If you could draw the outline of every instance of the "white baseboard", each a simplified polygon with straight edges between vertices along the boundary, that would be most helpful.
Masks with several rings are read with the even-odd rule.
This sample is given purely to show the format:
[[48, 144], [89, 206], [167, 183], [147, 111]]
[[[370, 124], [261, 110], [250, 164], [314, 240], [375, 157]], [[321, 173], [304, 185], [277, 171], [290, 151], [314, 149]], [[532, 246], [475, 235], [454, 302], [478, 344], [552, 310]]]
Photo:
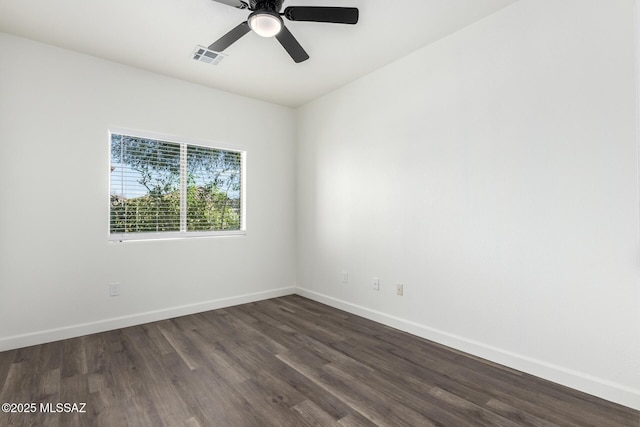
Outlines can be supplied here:
[[458, 336], [404, 319], [302, 288], [297, 288], [296, 293], [302, 296], [377, 322], [485, 359], [505, 366], [520, 371], [578, 390], [621, 405], [640, 410], [640, 391], [615, 383], [564, 367], [551, 364]]
[[177, 317], [222, 308], [293, 294], [297, 291], [295, 287], [289, 287], [219, 299], [198, 303], [179, 306], [158, 310], [86, 323], [25, 334], [11, 336], [0, 339], [0, 351], [3, 351], [51, 342], [96, 333]]

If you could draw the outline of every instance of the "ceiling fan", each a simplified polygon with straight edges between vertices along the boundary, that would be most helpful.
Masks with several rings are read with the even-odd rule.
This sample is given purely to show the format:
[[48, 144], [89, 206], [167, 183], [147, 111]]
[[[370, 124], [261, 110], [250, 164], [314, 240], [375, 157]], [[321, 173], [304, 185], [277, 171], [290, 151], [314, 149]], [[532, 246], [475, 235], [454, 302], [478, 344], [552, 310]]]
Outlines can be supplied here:
[[251, 0], [247, 2], [240, 0], [213, 0], [239, 9], [247, 9], [251, 12], [246, 21], [241, 23], [209, 46], [207, 50], [214, 52], [206, 52], [202, 49], [194, 55], [194, 59], [200, 59], [200, 56], [208, 56], [212, 59], [211, 54], [220, 53], [252, 30], [262, 37], [275, 37], [295, 62], [299, 63], [309, 59], [309, 56], [296, 39], [283, 23], [282, 15], [290, 21], [301, 21], [346, 24], [354, 24], [358, 22], [359, 12], [357, 8], [349, 7], [325, 7], [303, 6], [288, 6], [281, 12], [283, 0]]

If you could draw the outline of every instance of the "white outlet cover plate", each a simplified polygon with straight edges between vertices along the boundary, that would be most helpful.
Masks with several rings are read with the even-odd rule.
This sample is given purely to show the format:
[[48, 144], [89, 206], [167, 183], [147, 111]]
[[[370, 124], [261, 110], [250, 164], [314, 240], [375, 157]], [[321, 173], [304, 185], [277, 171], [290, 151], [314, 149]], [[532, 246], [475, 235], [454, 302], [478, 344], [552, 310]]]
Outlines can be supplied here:
[[118, 283], [111, 283], [109, 287], [109, 292], [110, 296], [119, 296], [120, 294], [120, 284]]

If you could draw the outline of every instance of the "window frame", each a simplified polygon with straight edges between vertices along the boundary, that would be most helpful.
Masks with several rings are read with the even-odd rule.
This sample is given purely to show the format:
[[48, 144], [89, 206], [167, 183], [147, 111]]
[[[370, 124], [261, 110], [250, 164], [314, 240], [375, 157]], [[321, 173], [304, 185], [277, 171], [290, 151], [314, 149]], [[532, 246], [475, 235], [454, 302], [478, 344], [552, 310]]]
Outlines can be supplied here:
[[[141, 241], [154, 241], [184, 239], [239, 236], [246, 236], [246, 151], [235, 147], [224, 146], [214, 142], [185, 137], [131, 129], [111, 127], [108, 131], [108, 151], [109, 173], [111, 173], [111, 160], [112, 134], [178, 144], [186, 152], [187, 147], [191, 146], [230, 152], [240, 154], [240, 230], [223, 230], [189, 231], [185, 229], [178, 231], [111, 233], [111, 174], [107, 181], [109, 197], [107, 199], [107, 234], [109, 243], [117, 243]], [[181, 165], [181, 174], [180, 179], [182, 183], [185, 165]], [[186, 204], [180, 213], [186, 217]], [[183, 189], [186, 193], [186, 187], [180, 189], [182, 206]]]

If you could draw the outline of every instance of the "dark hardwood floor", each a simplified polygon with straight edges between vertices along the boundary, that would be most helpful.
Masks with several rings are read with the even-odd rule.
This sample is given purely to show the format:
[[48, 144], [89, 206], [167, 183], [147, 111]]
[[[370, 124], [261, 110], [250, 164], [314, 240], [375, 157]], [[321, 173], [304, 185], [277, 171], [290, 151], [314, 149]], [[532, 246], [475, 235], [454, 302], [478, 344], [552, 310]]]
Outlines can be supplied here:
[[[517, 371], [485, 361], [298, 296], [289, 296], [275, 299], [0, 353], [0, 402], [37, 403], [36, 413], [0, 413], [0, 426], [274, 426], [544, 426], [640, 426], [640, 413], [635, 411]], [[63, 411], [83, 408], [63, 407], [60, 413], [43, 412], [39, 404], [71, 403], [86, 403], [83, 413]]]

